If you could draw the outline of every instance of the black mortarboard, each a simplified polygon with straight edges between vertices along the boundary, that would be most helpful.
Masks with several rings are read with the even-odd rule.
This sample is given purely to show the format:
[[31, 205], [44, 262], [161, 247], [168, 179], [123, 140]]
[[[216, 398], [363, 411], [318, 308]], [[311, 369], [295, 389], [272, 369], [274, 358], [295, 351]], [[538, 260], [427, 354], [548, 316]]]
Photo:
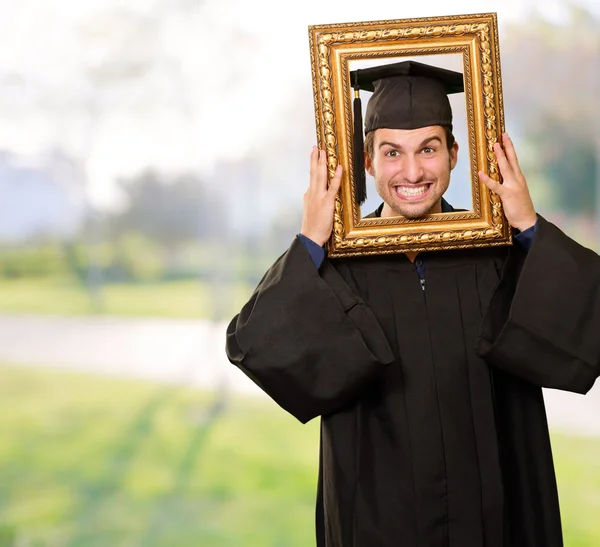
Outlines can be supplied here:
[[380, 128], [399, 129], [415, 129], [423, 127], [438, 125], [452, 128], [452, 111], [447, 95], [464, 91], [463, 75], [461, 73], [412, 61], [402, 62], [351, 71], [351, 84], [355, 91], [354, 106], [354, 168], [356, 192], [355, 197], [357, 203], [362, 204], [366, 198], [366, 191], [362, 111], [359, 89], [374, 92], [367, 105], [364, 130], [365, 134]]

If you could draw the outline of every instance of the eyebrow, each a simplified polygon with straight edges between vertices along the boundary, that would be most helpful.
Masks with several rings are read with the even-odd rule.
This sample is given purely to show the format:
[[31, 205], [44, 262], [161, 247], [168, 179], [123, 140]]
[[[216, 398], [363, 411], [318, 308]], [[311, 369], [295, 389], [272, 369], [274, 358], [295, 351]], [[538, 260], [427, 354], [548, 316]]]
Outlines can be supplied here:
[[[422, 141], [418, 148], [420, 148], [425, 146], [433, 141], [438, 141], [440, 145], [442, 144], [441, 137], [437, 136], [432, 136]], [[400, 150], [403, 148], [399, 144], [389, 141], [382, 141], [379, 145], [379, 149], [386, 145], [398, 150]]]

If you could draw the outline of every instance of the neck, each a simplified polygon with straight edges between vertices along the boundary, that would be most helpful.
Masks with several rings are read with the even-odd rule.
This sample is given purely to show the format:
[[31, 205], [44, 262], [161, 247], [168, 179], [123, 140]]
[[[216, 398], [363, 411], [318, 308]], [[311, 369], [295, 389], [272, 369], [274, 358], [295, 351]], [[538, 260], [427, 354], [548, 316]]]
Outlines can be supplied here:
[[[387, 217], [398, 216], [396, 212], [385, 202], [381, 212], [381, 217]], [[442, 204], [441, 199], [429, 210], [427, 214], [440, 213], [442, 212]], [[412, 263], [420, 252], [413, 251], [409, 251], [404, 254]]]

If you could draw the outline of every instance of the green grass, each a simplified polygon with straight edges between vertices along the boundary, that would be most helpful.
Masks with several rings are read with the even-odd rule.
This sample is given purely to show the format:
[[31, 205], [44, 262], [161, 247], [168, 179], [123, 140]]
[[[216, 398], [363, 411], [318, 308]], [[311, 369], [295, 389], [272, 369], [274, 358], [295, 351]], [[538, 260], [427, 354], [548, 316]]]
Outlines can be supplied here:
[[595, 547], [600, 545], [600, 438], [580, 438], [554, 433], [552, 436], [553, 452], [556, 468], [559, 490], [560, 501], [566, 547]]
[[[68, 547], [309, 547], [314, 544], [314, 508], [318, 445], [318, 422], [301, 425], [269, 401], [237, 398], [224, 403], [213, 394], [187, 388], [100, 377], [87, 374], [4, 365], [0, 371], [0, 546]], [[553, 440], [563, 510], [566, 547], [595, 547], [600, 534], [600, 440], [554, 435]]]
[[39, 278], [24, 278], [0, 281], [0, 312], [69, 315], [87, 315], [97, 313], [128, 316], [154, 316], [192, 318], [213, 318], [217, 308], [222, 317], [232, 317], [250, 297], [253, 287], [239, 283], [223, 288], [218, 292], [208, 284], [193, 280], [182, 281], [130, 284], [112, 284], [103, 286], [101, 293], [101, 309], [96, 308], [88, 292], [80, 285], [65, 279]]
[[68, 372], [2, 366], [0, 374], [0, 546], [13, 545], [1, 536], [14, 533], [22, 545], [48, 546], [115, 547], [125, 546], [154, 547], [202, 546], [219, 547], [304, 547], [314, 544], [313, 522], [318, 423], [303, 426], [268, 401], [234, 400], [215, 419], [210, 418], [215, 396], [190, 389], [162, 386], [144, 382], [116, 380]]

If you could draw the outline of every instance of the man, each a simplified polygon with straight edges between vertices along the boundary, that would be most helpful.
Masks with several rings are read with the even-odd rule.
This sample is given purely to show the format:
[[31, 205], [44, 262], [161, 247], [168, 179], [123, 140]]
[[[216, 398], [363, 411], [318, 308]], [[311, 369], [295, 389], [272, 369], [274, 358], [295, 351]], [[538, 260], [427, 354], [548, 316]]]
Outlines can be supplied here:
[[[322, 245], [331, 235], [334, 201], [342, 179], [339, 167], [328, 189], [325, 154], [314, 149], [311, 155], [310, 183], [305, 198], [301, 233], [267, 273], [248, 302], [227, 328], [227, 356], [286, 410], [303, 422], [321, 415], [321, 441], [317, 517], [317, 545], [321, 547], [560, 547], [562, 538], [555, 477], [541, 387], [548, 387], [586, 393], [600, 373], [600, 259], [536, 214], [511, 141], [506, 134], [494, 149], [504, 181], [502, 186], [480, 172], [480, 180], [501, 197], [508, 221], [518, 233], [513, 247], [443, 251], [418, 254], [327, 260]], [[365, 166], [374, 177], [383, 203], [375, 215], [418, 217], [450, 207], [443, 199], [459, 149], [452, 141], [447, 73], [405, 63], [366, 74], [375, 90], [367, 108]]]

